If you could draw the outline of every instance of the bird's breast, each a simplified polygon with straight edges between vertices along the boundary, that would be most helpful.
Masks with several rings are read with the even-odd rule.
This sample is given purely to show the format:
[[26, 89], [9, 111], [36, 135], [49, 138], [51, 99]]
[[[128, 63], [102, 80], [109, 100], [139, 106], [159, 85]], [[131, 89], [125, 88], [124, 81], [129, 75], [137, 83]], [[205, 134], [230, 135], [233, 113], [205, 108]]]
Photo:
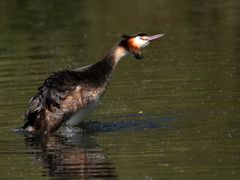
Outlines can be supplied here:
[[69, 120], [66, 121], [66, 124], [72, 126], [76, 126], [89, 114], [95, 109], [100, 100], [100, 98], [105, 90], [105, 88], [100, 88], [92, 89], [86, 88], [79, 86], [73, 91], [71, 95], [68, 96], [65, 100], [64, 107], [65, 111], [70, 111], [72, 115], [70, 116]]
[[82, 108], [74, 113], [72, 115], [69, 120], [66, 121], [66, 125], [71, 126], [76, 126], [80, 124], [83, 119], [95, 109], [98, 104], [100, 100], [100, 97], [97, 97], [93, 102], [89, 103], [86, 107]]

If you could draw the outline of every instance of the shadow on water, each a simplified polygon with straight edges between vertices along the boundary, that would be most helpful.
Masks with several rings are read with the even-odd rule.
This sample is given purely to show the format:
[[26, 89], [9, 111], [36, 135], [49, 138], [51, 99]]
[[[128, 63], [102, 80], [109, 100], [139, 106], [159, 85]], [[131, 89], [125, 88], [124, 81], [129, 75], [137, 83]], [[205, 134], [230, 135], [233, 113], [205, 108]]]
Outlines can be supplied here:
[[150, 115], [147, 121], [145, 115], [133, 114], [127, 115], [122, 116], [120, 117], [126, 120], [118, 122], [99, 122], [97, 121], [83, 122], [81, 128], [85, 129], [79, 133], [70, 129], [55, 135], [49, 136], [33, 136], [31, 137], [26, 135], [25, 142], [27, 146], [31, 149], [31, 153], [35, 158], [44, 167], [43, 176], [55, 177], [58, 179], [87, 179], [91, 178], [98, 179], [117, 179], [117, 174], [116, 169], [104, 153], [99, 144], [95, 141], [94, 136], [89, 136], [94, 133], [119, 131], [126, 130], [142, 130], [151, 128], [167, 128], [167, 126], [161, 125], [165, 122], [174, 121], [170, 118], [156, 119], [158, 118]]
[[158, 116], [154, 115], [138, 114], [128, 114], [124, 115], [117, 115], [111, 118], [118, 119], [122, 120], [120, 121], [103, 122], [97, 121], [83, 121], [79, 126], [84, 128], [85, 132], [89, 133], [100, 132], [112, 132], [117, 131], [132, 130], [132, 131], [136, 130], [140, 130], [158, 128], [170, 128], [170, 126], [168, 122], [171, 122], [175, 120], [174, 118], [170, 117], [165, 117], [159, 118], [159, 114]]

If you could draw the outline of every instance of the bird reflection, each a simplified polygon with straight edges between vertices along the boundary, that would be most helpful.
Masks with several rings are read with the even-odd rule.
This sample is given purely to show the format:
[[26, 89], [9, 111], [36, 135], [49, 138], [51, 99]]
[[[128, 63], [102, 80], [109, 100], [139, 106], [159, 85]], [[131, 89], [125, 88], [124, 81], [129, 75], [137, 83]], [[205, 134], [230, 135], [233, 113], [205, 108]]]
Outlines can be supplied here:
[[31, 149], [31, 154], [35, 154], [34, 155], [37, 161], [41, 163], [46, 171], [43, 172], [43, 176], [48, 176], [55, 177], [58, 179], [116, 179], [117, 176], [114, 165], [110, 163], [101, 149], [95, 141], [94, 143], [94, 139], [88, 136], [84, 136], [80, 134], [78, 134], [71, 137], [64, 137], [59, 135], [44, 137], [27, 137], [25, 142]]
[[[125, 116], [116, 117], [116, 119], [121, 119], [121, 121], [106, 122], [92, 121], [81, 122], [81, 129], [72, 129], [69, 127], [63, 128], [58, 135], [38, 136], [31, 136], [31, 134], [22, 134], [26, 135], [25, 141], [30, 150], [31, 154], [33, 154], [37, 161], [41, 163], [44, 167], [43, 176], [55, 177], [58, 179], [107, 179], [117, 179], [117, 175], [115, 167], [109, 161], [98, 144], [91, 135], [98, 132], [105, 133], [116, 131], [123, 131], [128, 130], [135, 131], [156, 128], [167, 128], [169, 127], [168, 123], [175, 120], [174, 118], [159, 118], [159, 116], [147, 115], [130, 114]], [[20, 133], [24, 131], [18, 130], [16, 132]]]

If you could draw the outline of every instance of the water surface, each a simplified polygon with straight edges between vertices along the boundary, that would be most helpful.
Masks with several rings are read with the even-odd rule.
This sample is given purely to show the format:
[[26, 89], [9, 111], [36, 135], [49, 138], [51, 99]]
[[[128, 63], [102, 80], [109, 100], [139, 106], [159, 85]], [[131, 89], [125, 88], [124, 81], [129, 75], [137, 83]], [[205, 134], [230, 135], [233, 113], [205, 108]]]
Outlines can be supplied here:
[[[101, 1], [42, 1], [38, 0], [30, 1], [8, 1], [2, 0], [0, 4], [0, 120], [0, 175], [4, 179], [130, 179], [240, 179], [240, 173], [240, 139], [239, 116], [240, 102], [240, 23], [240, 1], [210, 0], [196, 1], [186, 0], [179, 1], [167, 0], [121, 2], [105, 0]], [[29, 98], [35, 94], [38, 86], [53, 72], [64, 69], [72, 69], [95, 62], [103, 56], [119, 39], [122, 33], [134, 33], [143, 31], [150, 34], [159, 33], [165, 33], [164, 39], [155, 42], [143, 51], [144, 60], [138, 62], [132, 57], [125, 58], [119, 63], [103, 101], [93, 114], [86, 119], [89, 131], [83, 134], [57, 135], [46, 138], [32, 137], [26, 137], [12, 132], [12, 129], [21, 125]]]

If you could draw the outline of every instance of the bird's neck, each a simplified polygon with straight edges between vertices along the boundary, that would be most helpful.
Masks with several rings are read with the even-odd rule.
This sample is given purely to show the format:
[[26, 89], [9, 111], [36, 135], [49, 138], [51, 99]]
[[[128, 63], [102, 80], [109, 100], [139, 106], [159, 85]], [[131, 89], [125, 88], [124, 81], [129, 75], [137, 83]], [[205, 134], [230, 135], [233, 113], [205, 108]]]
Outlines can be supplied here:
[[113, 47], [102, 60], [91, 66], [90, 71], [89, 78], [94, 86], [97, 87], [107, 86], [111, 78], [113, 72], [116, 67], [116, 66], [120, 59], [128, 54], [128, 51], [123, 47], [116, 45], [118, 46]]
[[128, 54], [128, 51], [123, 47], [118, 45], [114, 47], [113, 47], [103, 59], [102, 62], [107, 62], [112, 65], [112, 67], [114, 70], [117, 64], [118, 64], [119, 60]]
[[128, 53], [128, 52], [125, 48], [118, 45], [114, 47], [113, 47], [101, 61], [99, 62], [102, 66], [101, 72], [106, 75], [107, 78], [108, 76], [110, 80], [112, 74], [116, 67], [120, 59], [127, 55]]

